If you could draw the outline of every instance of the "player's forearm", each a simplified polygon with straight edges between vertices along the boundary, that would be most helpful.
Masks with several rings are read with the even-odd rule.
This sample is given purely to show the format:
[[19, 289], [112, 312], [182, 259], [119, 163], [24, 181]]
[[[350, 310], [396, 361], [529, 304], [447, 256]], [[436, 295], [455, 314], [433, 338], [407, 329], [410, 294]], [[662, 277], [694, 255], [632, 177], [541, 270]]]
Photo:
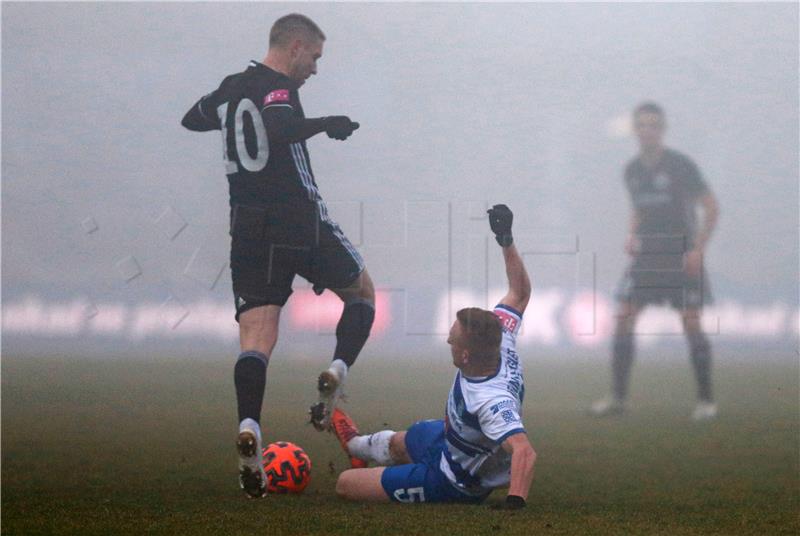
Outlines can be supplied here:
[[220, 125], [204, 114], [202, 108], [202, 98], [186, 113], [181, 122], [182, 126], [190, 130], [198, 132], [202, 132], [214, 130], [220, 128]]
[[274, 142], [281, 143], [293, 143], [303, 141], [325, 130], [325, 118], [299, 118], [295, 117], [287, 110], [288, 114], [282, 111], [274, 113], [270, 111], [264, 112], [265, 120], [265, 125], [269, 139]]
[[700, 230], [695, 238], [695, 249], [703, 251], [710, 239], [716, 226], [719, 215], [719, 209], [717, 201], [712, 194], [708, 193], [701, 201], [703, 208], [704, 215], [703, 219], [703, 223]]
[[536, 459], [536, 453], [529, 444], [526, 448], [515, 448], [512, 454], [510, 484], [508, 490], [508, 495], [515, 495], [527, 500], [528, 494], [534, 478], [534, 467]]
[[531, 283], [523, 261], [515, 245], [513, 244], [502, 249], [506, 268], [509, 290], [518, 300], [527, 303], [531, 293]]

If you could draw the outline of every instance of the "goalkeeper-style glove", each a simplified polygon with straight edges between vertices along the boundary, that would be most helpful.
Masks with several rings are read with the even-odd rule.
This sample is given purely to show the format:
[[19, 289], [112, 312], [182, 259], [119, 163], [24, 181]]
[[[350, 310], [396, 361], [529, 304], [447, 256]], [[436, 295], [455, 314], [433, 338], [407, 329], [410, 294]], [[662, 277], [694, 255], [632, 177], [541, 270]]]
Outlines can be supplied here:
[[515, 495], [508, 495], [503, 503], [499, 503], [493, 504], [490, 508], [494, 510], [516, 510], [524, 508], [526, 505], [526, 501], [522, 497]]
[[513, 239], [511, 231], [513, 219], [513, 212], [504, 204], [497, 204], [487, 211], [489, 218], [491, 230], [495, 233], [496, 240], [501, 247], [508, 247], [513, 243]]
[[345, 140], [352, 134], [354, 130], [358, 129], [360, 125], [356, 122], [352, 122], [349, 117], [343, 116], [329, 116], [325, 118], [324, 126], [325, 131], [329, 138], [333, 138], [339, 140]]

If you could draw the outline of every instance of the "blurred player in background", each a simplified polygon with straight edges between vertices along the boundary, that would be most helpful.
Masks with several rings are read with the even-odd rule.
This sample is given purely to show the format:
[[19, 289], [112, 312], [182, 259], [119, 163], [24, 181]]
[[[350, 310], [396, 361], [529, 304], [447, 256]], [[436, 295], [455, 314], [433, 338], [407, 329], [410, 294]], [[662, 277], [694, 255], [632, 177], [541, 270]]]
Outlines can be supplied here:
[[[598, 401], [590, 407], [590, 413], [599, 416], [623, 413], [626, 408], [630, 373], [634, 355], [634, 326], [639, 313], [647, 306], [665, 302], [680, 312], [697, 383], [698, 402], [692, 414], [692, 420], [713, 419], [717, 414], [717, 405], [713, 402], [711, 380], [711, 348], [701, 325], [702, 306], [712, 299], [703, 264], [704, 252], [718, 219], [718, 204], [697, 167], [688, 157], [662, 145], [666, 124], [664, 112], [657, 104], [648, 102], [638, 106], [633, 113], [634, 128], [640, 144], [640, 154], [626, 166], [624, 177], [633, 205], [626, 251], [633, 259], [623, 278], [617, 293], [619, 305], [612, 350], [612, 396]], [[699, 228], [696, 221], [696, 207], [702, 207], [703, 217]]]
[[240, 330], [241, 352], [235, 366], [234, 375], [240, 424], [237, 445], [240, 458], [240, 485], [250, 497], [260, 497], [266, 494], [265, 477], [262, 466], [260, 417], [269, 358], [277, 340], [280, 311], [292, 292], [292, 283], [296, 273], [311, 282], [317, 295], [329, 287], [345, 304], [336, 330], [337, 342], [331, 366], [318, 379], [319, 402], [311, 407], [312, 422], [320, 431], [329, 427], [331, 412], [337, 401], [346, 375], [367, 340], [374, 318], [374, 287], [360, 255], [330, 216], [317, 188], [305, 140], [321, 132], [337, 140], [346, 140], [359, 125], [345, 116], [306, 118], [297, 91], [317, 69], [317, 62], [322, 55], [325, 35], [311, 19], [294, 13], [277, 20], [270, 31], [268, 54], [262, 62], [252, 61], [245, 71], [227, 76], [218, 88], [200, 99], [184, 116], [182, 125], [193, 131], [222, 130], [224, 167], [229, 181], [231, 216], [231, 269], [236, 315]]
[[[522, 316], [530, 296], [530, 282], [522, 260], [513, 243], [511, 231], [513, 215], [506, 205], [497, 205], [489, 211], [491, 226], [503, 251], [509, 286], [507, 294], [492, 311], [470, 308], [460, 310], [448, 336], [453, 363], [458, 370], [448, 398], [444, 420], [418, 421], [406, 431], [385, 430], [369, 435], [360, 435], [351, 419], [337, 408], [333, 417], [334, 430], [354, 469], [346, 470], [340, 475], [336, 485], [337, 495], [356, 501], [435, 502], [479, 503], [495, 488], [509, 486], [506, 502], [496, 505], [501, 508], [515, 509], [525, 506], [533, 475], [536, 455], [526, 435], [521, 416], [524, 388], [521, 364], [514, 347]], [[377, 463], [380, 467], [366, 468], [367, 462]]]

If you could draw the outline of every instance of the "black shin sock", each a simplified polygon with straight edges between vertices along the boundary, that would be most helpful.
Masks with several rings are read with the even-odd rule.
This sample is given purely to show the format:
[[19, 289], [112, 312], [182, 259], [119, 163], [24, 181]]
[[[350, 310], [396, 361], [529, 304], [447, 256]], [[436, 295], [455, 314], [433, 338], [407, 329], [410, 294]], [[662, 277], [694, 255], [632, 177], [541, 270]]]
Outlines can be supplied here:
[[234, 371], [234, 379], [237, 398], [239, 422], [249, 417], [259, 423], [265, 387], [268, 359], [265, 354], [254, 350], [241, 352], [236, 363]]
[[691, 360], [694, 370], [697, 383], [698, 395], [699, 400], [708, 402], [712, 401], [711, 379], [711, 354], [710, 345], [707, 338], [703, 332], [691, 332], [686, 334], [689, 342]]
[[375, 309], [373, 304], [365, 300], [359, 300], [346, 303], [336, 329], [337, 342], [333, 359], [340, 359], [346, 363], [348, 367], [352, 366], [370, 334], [375, 315]]
[[613, 352], [612, 359], [613, 393], [615, 399], [619, 401], [623, 401], [627, 398], [630, 373], [634, 355], [634, 347], [633, 334], [629, 332], [618, 332], [614, 336], [612, 351]]

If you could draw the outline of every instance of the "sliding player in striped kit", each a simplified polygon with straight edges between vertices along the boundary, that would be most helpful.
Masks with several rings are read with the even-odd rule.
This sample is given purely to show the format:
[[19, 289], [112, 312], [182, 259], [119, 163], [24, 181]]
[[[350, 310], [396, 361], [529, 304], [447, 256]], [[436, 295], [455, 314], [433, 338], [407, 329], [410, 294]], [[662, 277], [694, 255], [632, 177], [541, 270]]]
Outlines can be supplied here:
[[266, 480], [261, 461], [261, 408], [265, 389], [267, 364], [277, 340], [280, 312], [290, 296], [295, 274], [311, 282], [317, 295], [330, 288], [345, 304], [336, 330], [337, 342], [331, 366], [318, 379], [319, 402], [311, 407], [311, 421], [318, 430], [327, 429], [349, 367], [353, 365], [369, 335], [374, 317], [374, 287], [361, 257], [330, 216], [317, 188], [305, 140], [319, 133], [338, 140], [346, 140], [359, 125], [345, 116], [306, 118], [297, 91], [316, 70], [326, 36], [312, 20], [296, 13], [279, 18], [271, 28], [268, 55], [260, 62], [252, 60], [245, 71], [225, 77], [219, 88], [200, 99], [186, 114], [181, 124], [193, 131], [222, 130], [223, 158], [230, 189], [231, 225], [231, 270], [236, 316], [240, 329], [241, 352], [234, 368], [239, 418], [238, 450], [241, 488], [252, 498], [266, 495]]
[[[513, 215], [506, 205], [496, 205], [489, 212], [490, 224], [503, 251], [509, 286], [508, 293], [492, 311], [470, 308], [459, 310], [448, 337], [453, 363], [458, 370], [448, 398], [444, 420], [419, 421], [405, 431], [386, 430], [368, 435], [360, 435], [353, 422], [343, 411], [336, 409], [333, 416], [334, 430], [353, 467], [340, 475], [335, 490], [342, 497], [356, 501], [435, 502], [480, 503], [496, 488], [509, 487], [506, 500], [495, 507], [510, 509], [524, 508], [532, 481], [536, 455], [527, 437], [521, 415], [524, 387], [521, 364], [516, 352], [515, 343], [522, 316], [530, 297], [530, 282], [521, 258], [513, 244], [511, 230]], [[366, 468], [368, 462], [375, 462], [380, 467]]]

